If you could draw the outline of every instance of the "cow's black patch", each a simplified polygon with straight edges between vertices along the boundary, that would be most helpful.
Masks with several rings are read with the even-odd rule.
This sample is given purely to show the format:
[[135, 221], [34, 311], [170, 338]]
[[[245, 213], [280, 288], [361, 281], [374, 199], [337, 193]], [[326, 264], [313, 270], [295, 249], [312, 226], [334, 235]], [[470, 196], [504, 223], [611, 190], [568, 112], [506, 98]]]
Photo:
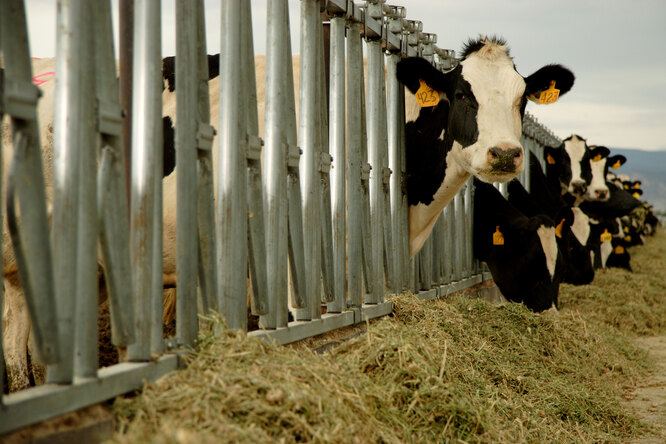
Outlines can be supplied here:
[[422, 108], [416, 121], [406, 123], [406, 164], [408, 205], [415, 205], [419, 203], [428, 204], [432, 202], [434, 194], [440, 186], [444, 178], [447, 165], [446, 156], [452, 145], [452, 140], [446, 133], [443, 140], [439, 139], [444, 128], [444, 124], [447, 120], [449, 104], [445, 101], [441, 101], [436, 107]]
[[175, 135], [172, 119], [168, 116], [164, 116], [163, 119], [163, 178], [171, 174], [175, 168], [176, 164]]
[[[162, 59], [162, 77], [167, 83], [168, 90], [173, 93], [176, 89], [175, 70], [175, 56], [170, 56]], [[211, 80], [219, 75], [220, 68], [219, 61], [219, 54], [207, 55], [208, 65], [208, 80]]]
[[463, 148], [473, 145], [478, 139], [479, 135], [477, 121], [477, 114], [479, 106], [470, 84], [463, 78], [461, 68], [459, 67], [452, 72], [452, 79], [455, 86], [449, 119], [447, 132], [451, 133], [453, 140], [457, 141]]

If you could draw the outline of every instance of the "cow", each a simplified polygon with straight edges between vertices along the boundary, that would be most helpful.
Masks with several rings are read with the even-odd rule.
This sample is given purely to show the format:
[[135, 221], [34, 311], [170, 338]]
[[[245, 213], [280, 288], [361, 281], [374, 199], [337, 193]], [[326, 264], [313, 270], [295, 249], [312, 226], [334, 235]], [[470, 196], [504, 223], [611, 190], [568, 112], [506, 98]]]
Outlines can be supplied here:
[[474, 254], [477, 259], [486, 262], [497, 286], [507, 300], [522, 303], [532, 310], [538, 312], [558, 307], [558, 298], [559, 286], [564, 272], [563, 257], [558, 247], [557, 238], [569, 232], [572, 222], [571, 213], [562, 212], [559, 216], [563, 218], [556, 224], [551, 218], [544, 214], [527, 217], [506, 200], [496, 188], [475, 178], [474, 183]]
[[423, 58], [405, 58], [397, 64], [397, 78], [406, 88], [406, 125], [405, 129], [407, 182], [407, 193], [409, 209], [409, 248], [411, 257], [422, 247], [441, 212], [471, 175], [485, 182], [509, 181], [523, 170], [524, 151], [521, 144], [522, 120], [528, 98], [544, 103], [553, 102], [552, 98], [566, 94], [573, 85], [575, 78], [571, 71], [560, 65], [546, 65], [528, 77], [523, 77], [517, 72], [505, 40], [495, 37], [481, 37], [467, 42], [462, 52], [460, 62], [456, 68], [446, 73], [440, 72]]
[[574, 134], [567, 138], [557, 147], [544, 147], [544, 159], [546, 163], [546, 175], [551, 186], [560, 185], [562, 194], [570, 204], [577, 205], [584, 201], [606, 200], [609, 195], [609, 191], [605, 184], [605, 177], [603, 173], [604, 165], [598, 162], [609, 155], [610, 151], [607, 147], [588, 146], [586, 140], [578, 135]]
[[529, 167], [531, 188], [529, 194], [516, 179], [512, 180], [508, 185], [509, 201], [527, 216], [533, 216], [539, 214], [545, 214], [555, 221], [561, 221], [561, 215], [570, 211], [572, 220], [571, 229], [564, 232], [557, 240], [559, 249], [563, 256], [564, 268], [563, 282], [578, 285], [589, 284], [594, 278], [594, 270], [588, 246], [590, 231], [589, 218], [579, 208], [568, 205], [561, 197], [559, 193], [559, 188], [553, 189], [549, 186], [539, 163], [534, 155], [530, 153], [530, 163]]

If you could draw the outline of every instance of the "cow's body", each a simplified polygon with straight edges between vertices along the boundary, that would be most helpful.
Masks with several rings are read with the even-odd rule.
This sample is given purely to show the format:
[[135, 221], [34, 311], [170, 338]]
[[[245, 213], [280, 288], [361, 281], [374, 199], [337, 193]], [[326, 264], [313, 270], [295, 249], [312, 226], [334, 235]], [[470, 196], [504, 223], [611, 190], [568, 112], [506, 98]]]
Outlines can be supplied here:
[[485, 182], [506, 182], [523, 170], [523, 149], [521, 145], [522, 121], [527, 100], [549, 89], [554, 82], [562, 96], [573, 86], [574, 76], [570, 71], [558, 65], [548, 65], [525, 79], [517, 73], [504, 40], [484, 38], [468, 42], [458, 66], [448, 73], [440, 72], [424, 59], [412, 58], [403, 60], [398, 64], [397, 77], [407, 87], [406, 110], [407, 189], [409, 208], [410, 255], [414, 255], [427, 239], [439, 215], [471, 175]]
[[558, 228], [552, 219], [544, 214], [527, 217], [506, 200], [495, 187], [475, 179], [474, 216], [474, 252], [476, 258], [486, 262], [491, 271], [494, 280], [504, 297], [510, 301], [521, 302], [534, 311], [543, 311], [553, 307], [557, 308], [559, 286], [563, 273], [563, 258], [557, 243], [557, 232], [563, 233], [569, 230], [571, 219], [563, 221]]

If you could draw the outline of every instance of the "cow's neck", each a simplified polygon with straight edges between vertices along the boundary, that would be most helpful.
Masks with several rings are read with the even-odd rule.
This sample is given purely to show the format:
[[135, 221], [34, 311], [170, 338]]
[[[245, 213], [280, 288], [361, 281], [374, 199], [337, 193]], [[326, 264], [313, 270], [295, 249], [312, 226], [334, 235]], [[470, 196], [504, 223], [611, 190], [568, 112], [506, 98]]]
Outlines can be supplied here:
[[450, 150], [446, 153], [446, 169], [443, 180], [433, 197], [433, 201], [427, 205], [420, 203], [409, 207], [410, 252], [410, 257], [414, 255], [424, 244], [436, 222], [438, 217], [448, 203], [452, 201], [455, 195], [469, 178], [471, 174], [463, 169], [458, 163], [453, 160]]

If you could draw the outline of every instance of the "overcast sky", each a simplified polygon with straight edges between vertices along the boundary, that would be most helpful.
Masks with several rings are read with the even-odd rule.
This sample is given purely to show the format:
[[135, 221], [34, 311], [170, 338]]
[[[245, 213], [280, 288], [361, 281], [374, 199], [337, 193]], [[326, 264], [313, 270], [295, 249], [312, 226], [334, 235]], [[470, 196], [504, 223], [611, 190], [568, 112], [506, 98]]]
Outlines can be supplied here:
[[[438, 47], [459, 50], [466, 39], [483, 34], [503, 36], [508, 41], [518, 71], [526, 77], [546, 63], [562, 63], [576, 73], [576, 83], [571, 92], [552, 105], [528, 104], [528, 110], [563, 139], [573, 132], [587, 138], [589, 143], [612, 147], [666, 150], [666, 0], [660, 0], [500, 0], [396, 0], [388, 3], [405, 5], [408, 18], [424, 21], [424, 31], [438, 34]], [[55, 0], [27, 0], [32, 56], [43, 57], [55, 56]], [[219, 52], [220, 1], [206, 0], [209, 53]], [[265, 46], [266, 0], [252, 0], [256, 53], [263, 53]], [[163, 5], [163, 53], [170, 56], [175, 52], [173, 0], [164, 0]], [[299, 0], [289, 0], [294, 52], [298, 52]]]

